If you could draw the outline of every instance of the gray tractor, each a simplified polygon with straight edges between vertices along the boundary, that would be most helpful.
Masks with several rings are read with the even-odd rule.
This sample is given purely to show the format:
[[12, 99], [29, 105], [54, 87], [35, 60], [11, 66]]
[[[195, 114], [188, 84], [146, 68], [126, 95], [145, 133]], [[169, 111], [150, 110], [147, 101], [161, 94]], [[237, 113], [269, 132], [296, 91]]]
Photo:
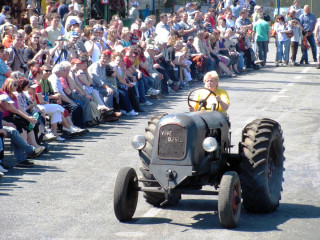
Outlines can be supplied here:
[[[149, 204], [158, 207], [177, 204], [183, 194], [200, 195], [218, 195], [218, 216], [223, 227], [230, 228], [236, 227], [239, 220], [242, 202], [246, 211], [261, 213], [275, 211], [281, 198], [283, 175], [284, 150], [281, 126], [276, 121], [269, 119], [256, 119], [244, 127], [242, 134], [242, 140], [239, 144], [239, 154], [230, 154], [231, 142], [230, 122], [227, 114], [215, 111], [200, 111], [168, 115], [160, 114], [151, 118], [146, 129], [144, 135], [135, 136], [132, 142], [133, 147], [138, 150], [142, 165], [140, 169], [142, 175], [140, 179], [133, 168], [125, 167], [120, 170], [117, 177], [114, 192], [114, 211], [118, 221], [130, 221], [135, 213], [139, 191], [144, 192], [143, 196]], [[207, 89], [202, 88], [193, 90], [189, 95], [188, 100], [189, 106], [197, 102], [201, 108], [207, 109], [206, 103], [210, 95], [215, 93]], [[196, 102], [193, 97], [194, 92], [208, 90], [208, 97]], [[209, 190], [201, 189], [206, 186], [214, 186]], [[210, 109], [217, 109], [216, 105]]]

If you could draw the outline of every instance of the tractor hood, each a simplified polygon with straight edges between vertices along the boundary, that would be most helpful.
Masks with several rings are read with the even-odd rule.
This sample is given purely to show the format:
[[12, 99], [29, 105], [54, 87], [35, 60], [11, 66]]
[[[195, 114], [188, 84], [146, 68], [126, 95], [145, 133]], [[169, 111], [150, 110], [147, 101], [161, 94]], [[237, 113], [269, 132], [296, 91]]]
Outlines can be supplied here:
[[229, 128], [229, 122], [226, 114], [218, 112], [212, 112], [200, 111], [198, 112], [194, 112], [169, 115], [161, 119], [156, 129], [150, 167], [150, 172], [163, 187], [175, 187], [186, 178], [193, 175], [195, 173], [199, 174], [204, 173], [210, 169], [207, 159], [208, 157], [202, 146], [202, 143], [209, 129], [219, 129], [225, 126]]

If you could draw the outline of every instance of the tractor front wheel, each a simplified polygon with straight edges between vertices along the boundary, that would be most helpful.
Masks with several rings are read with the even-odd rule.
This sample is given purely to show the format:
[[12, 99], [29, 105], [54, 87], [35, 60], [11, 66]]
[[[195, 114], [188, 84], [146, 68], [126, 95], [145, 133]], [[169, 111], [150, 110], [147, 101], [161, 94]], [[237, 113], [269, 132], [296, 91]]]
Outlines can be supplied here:
[[127, 221], [131, 220], [135, 212], [137, 204], [138, 198], [138, 178], [135, 170], [129, 167], [125, 167], [120, 170], [117, 177], [114, 190], [114, 211], [116, 216], [119, 221]]
[[220, 189], [218, 197], [218, 213], [221, 225], [227, 228], [233, 228], [237, 226], [240, 217], [241, 209], [241, 186], [239, 177], [236, 172], [231, 171], [225, 173], [222, 178], [220, 184]]

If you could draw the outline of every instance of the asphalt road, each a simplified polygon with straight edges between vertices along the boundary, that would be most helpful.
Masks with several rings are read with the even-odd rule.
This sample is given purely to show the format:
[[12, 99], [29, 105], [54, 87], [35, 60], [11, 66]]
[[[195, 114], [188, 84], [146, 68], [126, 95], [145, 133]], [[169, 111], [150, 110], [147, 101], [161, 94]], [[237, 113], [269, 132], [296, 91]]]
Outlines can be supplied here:
[[[252, 120], [264, 117], [272, 118], [280, 123], [284, 132], [286, 155], [282, 201], [277, 211], [270, 214], [249, 214], [243, 208], [238, 228], [230, 230], [221, 227], [217, 214], [217, 198], [213, 196], [183, 196], [178, 206], [162, 209], [152, 207], [145, 202], [141, 193], [133, 221], [129, 223], [121, 223], [116, 220], [113, 211], [113, 188], [118, 171], [121, 167], [130, 166], [138, 170], [140, 164], [138, 154], [131, 146], [131, 140], [134, 135], [143, 133], [147, 123], [152, 115], [161, 112], [175, 113], [188, 111], [186, 100], [187, 90], [160, 100], [151, 100], [155, 106], [146, 107], [146, 112], [136, 117], [125, 117], [116, 123], [103, 125], [90, 131], [87, 135], [72, 139], [64, 143], [54, 143], [51, 153], [35, 161], [37, 165], [31, 169], [13, 169], [0, 180], [0, 239], [273, 239], [319, 239], [320, 213], [320, 180], [319, 176], [320, 166], [320, 80], [319, 71], [312, 65], [297, 67], [285, 67], [273, 68], [269, 62], [267, 67], [260, 70], [247, 73], [236, 78], [221, 78], [220, 87], [228, 91], [231, 101], [229, 112], [232, 128], [232, 144], [237, 145], [240, 140], [243, 127]], [[237, 152], [236, 146], [233, 151]]]

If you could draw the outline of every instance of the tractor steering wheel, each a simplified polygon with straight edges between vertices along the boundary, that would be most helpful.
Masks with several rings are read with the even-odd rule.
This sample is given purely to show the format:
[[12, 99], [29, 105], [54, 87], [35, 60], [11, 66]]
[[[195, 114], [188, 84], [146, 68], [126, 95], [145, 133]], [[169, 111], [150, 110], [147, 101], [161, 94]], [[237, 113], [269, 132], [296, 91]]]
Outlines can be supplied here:
[[[188, 96], [188, 103], [189, 107], [195, 108], [191, 104], [191, 102], [194, 102], [199, 104], [199, 106], [197, 111], [199, 111], [203, 108], [205, 108], [205, 110], [208, 110], [207, 105], [207, 101], [210, 96], [213, 95], [216, 97], [216, 93], [211, 90], [207, 88], [201, 87], [202, 88], [197, 88], [192, 91]], [[207, 96], [204, 99], [198, 100], [193, 99], [194, 95], [195, 97], [195, 92], [199, 91], [204, 92], [204, 90], [208, 92]], [[215, 103], [215, 107], [214, 109], [216, 112], [219, 108], [219, 102], [217, 101], [218, 104], [216, 105]], [[205, 93], [204, 95], [206, 95]]]

